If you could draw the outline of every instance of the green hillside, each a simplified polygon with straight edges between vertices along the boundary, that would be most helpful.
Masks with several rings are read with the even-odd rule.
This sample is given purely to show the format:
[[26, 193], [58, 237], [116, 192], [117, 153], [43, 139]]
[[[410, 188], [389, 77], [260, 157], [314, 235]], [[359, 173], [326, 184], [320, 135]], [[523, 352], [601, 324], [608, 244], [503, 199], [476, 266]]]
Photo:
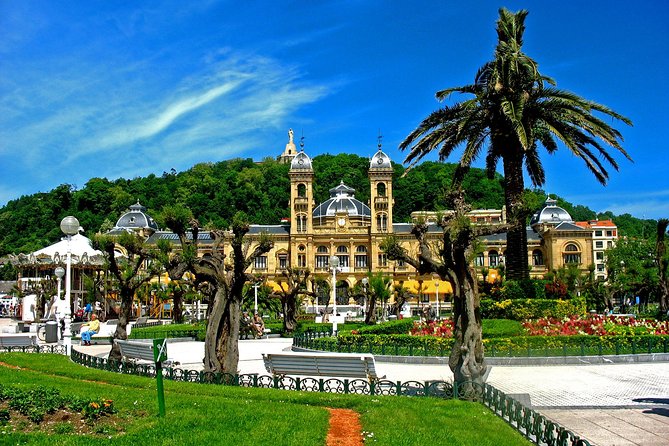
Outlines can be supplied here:
[[[163, 206], [177, 202], [188, 206], [201, 223], [209, 227], [226, 227], [237, 210], [246, 212], [255, 224], [277, 224], [282, 217], [289, 217], [289, 166], [269, 158], [258, 164], [250, 159], [235, 159], [213, 163], [199, 164], [184, 172], [164, 172], [162, 176], [150, 175], [146, 177], [110, 181], [104, 178], [92, 178], [80, 189], [65, 183], [48, 192], [24, 196], [9, 202], [0, 209], [0, 256], [10, 253], [31, 252], [58, 240], [61, 235], [59, 221], [66, 215], [75, 215], [89, 235], [103, 229], [109, 229], [127, 208], [138, 200], [147, 207], [150, 215], [158, 217]], [[443, 210], [443, 193], [450, 185], [454, 164], [426, 162], [413, 168], [409, 174], [402, 178], [405, 168], [396, 163], [394, 176], [395, 222], [408, 221], [412, 210]], [[356, 190], [356, 198], [369, 202], [368, 159], [352, 154], [327, 155], [316, 156], [313, 160], [315, 175], [315, 196], [317, 203], [329, 198], [328, 190], [343, 181]], [[472, 169], [464, 185], [468, 202], [475, 208], [500, 208], [503, 204], [503, 178], [499, 175], [489, 180], [482, 169]], [[605, 214], [603, 218], [613, 218], [623, 233], [636, 236], [654, 234], [654, 220], [643, 221], [627, 215], [621, 216]], [[577, 220], [594, 219], [595, 213], [586, 207], [559, 200], [560, 204]], [[535, 201], [540, 204], [544, 198], [544, 191], [533, 191]]]

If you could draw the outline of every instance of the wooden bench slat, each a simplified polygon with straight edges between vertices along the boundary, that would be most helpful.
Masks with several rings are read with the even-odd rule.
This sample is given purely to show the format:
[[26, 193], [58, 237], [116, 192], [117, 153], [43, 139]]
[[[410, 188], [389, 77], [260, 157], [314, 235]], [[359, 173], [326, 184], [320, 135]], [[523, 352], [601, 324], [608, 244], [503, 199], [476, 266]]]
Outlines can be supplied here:
[[139, 359], [143, 360], [154, 361], [153, 345], [151, 343], [132, 341], [116, 340], [121, 350], [121, 355], [128, 358]]
[[8, 336], [0, 336], [0, 346], [5, 347], [26, 347], [36, 345], [36, 336], [16, 335], [12, 335]]
[[342, 354], [338, 355], [304, 354], [290, 354], [263, 354], [264, 363], [267, 371], [275, 375], [306, 375], [352, 377], [364, 377], [370, 379], [377, 379], [374, 358], [372, 355]]

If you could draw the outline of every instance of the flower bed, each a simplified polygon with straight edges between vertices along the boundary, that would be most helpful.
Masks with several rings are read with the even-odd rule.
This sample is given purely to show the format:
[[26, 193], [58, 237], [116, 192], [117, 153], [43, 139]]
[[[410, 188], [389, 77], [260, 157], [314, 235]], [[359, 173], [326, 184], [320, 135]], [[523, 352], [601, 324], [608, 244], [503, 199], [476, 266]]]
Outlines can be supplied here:
[[623, 317], [594, 315], [582, 317], [573, 316], [560, 319], [554, 318], [543, 318], [526, 321], [522, 324], [528, 335], [532, 336], [543, 335], [558, 335], [562, 336], [583, 335], [605, 336], [610, 335], [669, 335], [669, 322]]

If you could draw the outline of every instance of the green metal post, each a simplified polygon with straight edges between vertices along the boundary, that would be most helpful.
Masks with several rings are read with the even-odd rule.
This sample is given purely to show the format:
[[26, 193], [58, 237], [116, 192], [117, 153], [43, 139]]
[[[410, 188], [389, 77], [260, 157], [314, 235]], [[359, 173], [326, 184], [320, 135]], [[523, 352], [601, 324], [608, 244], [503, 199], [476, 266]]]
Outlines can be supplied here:
[[165, 407], [164, 388], [163, 384], [162, 363], [163, 360], [167, 359], [165, 339], [153, 339], [153, 350], [156, 369], [157, 388], [159, 412], [159, 417], [164, 417], [166, 412]]

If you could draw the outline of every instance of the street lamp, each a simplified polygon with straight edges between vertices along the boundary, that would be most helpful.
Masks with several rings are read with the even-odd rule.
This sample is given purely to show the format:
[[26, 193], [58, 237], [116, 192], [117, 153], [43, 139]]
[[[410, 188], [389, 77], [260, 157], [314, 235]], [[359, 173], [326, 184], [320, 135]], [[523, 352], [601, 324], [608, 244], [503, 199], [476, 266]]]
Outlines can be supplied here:
[[434, 281], [436, 293], [436, 319], [439, 320], [440, 318], [440, 311], [439, 292], [439, 281], [440, 280], [436, 279]]
[[254, 316], [257, 312], [258, 314], [258, 287], [260, 286], [260, 282], [258, 282], [253, 285], [254, 291]]
[[337, 334], [337, 311], [336, 288], [336, 275], [337, 269], [339, 265], [339, 258], [333, 254], [330, 259], [330, 264], [332, 271], [332, 289], [331, 294], [333, 301], [333, 334]]
[[367, 311], [367, 295], [369, 280], [366, 276], [362, 280], [362, 282], [364, 290], [364, 299], [363, 312], [363, 316], [364, 318]]
[[72, 335], [70, 326], [71, 322], [71, 237], [79, 232], [79, 222], [74, 216], [67, 216], [61, 221], [60, 226], [61, 231], [67, 236], [67, 255], [66, 262], [65, 285], [65, 298], [64, 321], [65, 326], [63, 336], [64, 345], [66, 346], [66, 351], [71, 345], [71, 337]]

